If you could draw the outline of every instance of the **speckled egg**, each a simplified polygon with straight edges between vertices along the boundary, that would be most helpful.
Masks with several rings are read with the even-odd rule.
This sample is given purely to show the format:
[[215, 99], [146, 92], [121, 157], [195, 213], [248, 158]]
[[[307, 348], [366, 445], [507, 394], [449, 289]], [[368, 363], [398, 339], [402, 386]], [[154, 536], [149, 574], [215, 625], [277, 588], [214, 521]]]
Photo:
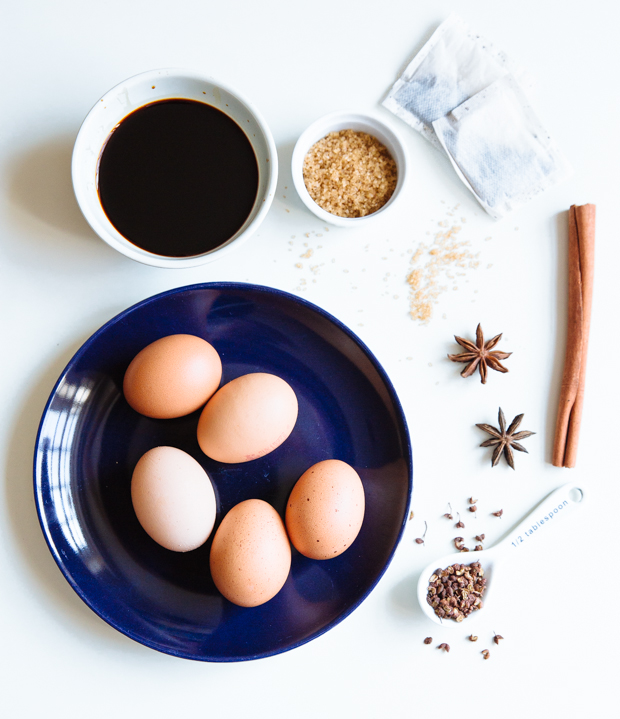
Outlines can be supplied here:
[[191, 551], [205, 543], [212, 531], [216, 516], [216, 498], [210, 478], [200, 464], [187, 453], [174, 447], [160, 446], [147, 451], [139, 460], [132, 475], [131, 492], [133, 507], [139, 522], [148, 535], [156, 542], [167, 549], [178, 552]]
[[279, 515], [271, 505], [260, 499], [249, 499], [234, 506], [223, 519], [214, 536], [210, 556], [211, 575], [218, 590], [230, 601], [239, 606], [250, 607], [261, 605], [275, 596], [286, 582], [291, 567], [291, 549], [284, 525]]
[[262, 457], [277, 448], [288, 438], [296, 423], [298, 411], [298, 402], [294, 391], [286, 381], [275, 375], [267, 373], [251, 373], [239, 377], [229, 382], [216, 392], [206, 405], [199, 419], [197, 434], [199, 445], [206, 455], [217, 461], [227, 463], [242, 463]]
[[200, 337], [186, 334], [177, 334], [164, 337], [150, 344], [138, 353], [127, 368], [123, 383], [123, 391], [128, 404], [139, 413], [152, 418], [165, 419], [180, 417], [191, 413], [202, 407], [218, 388], [222, 374], [222, 366], [220, 358], [213, 346]]
[[310, 467], [300, 478], [295, 485], [288, 500], [285, 518], [287, 531], [292, 544], [300, 553], [309, 558], [322, 560], [336, 557], [347, 549], [357, 537], [363, 522], [365, 507], [365, 498], [362, 482], [356, 471], [348, 464], [339, 460], [324, 460]]

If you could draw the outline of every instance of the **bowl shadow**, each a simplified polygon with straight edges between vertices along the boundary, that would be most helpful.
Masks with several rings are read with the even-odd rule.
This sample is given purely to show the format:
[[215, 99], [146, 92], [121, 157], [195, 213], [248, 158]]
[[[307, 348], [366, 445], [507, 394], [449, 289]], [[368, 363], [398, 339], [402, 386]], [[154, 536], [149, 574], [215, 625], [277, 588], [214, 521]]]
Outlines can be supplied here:
[[415, 573], [407, 576], [394, 586], [389, 594], [390, 606], [391, 611], [398, 616], [409, 619], [413, 618], [420, 619], [426, 618], [419, 604], [417, 597], [417, 586], [420, 573]]
[[278, 156], [278, 180], [275, 199], [278, 203], [291, 210], [299, 211], [304, 213], [315, 219], [301, 199], [298, 194], [293, 181], [291, 164], [293, 153], [297, 140], [277, 146]]
[[[45, 140], [12, 157], [8, 169], [8, 202], [26, 215], [61, 232], [82, 239], [99, 240], [82, 215], [74, 195], [71, 177], [71, 157], [75, 138], [72, 134], [66, 133]], [[21, 224], [18, 214], [10, 218], [15, 224]]]

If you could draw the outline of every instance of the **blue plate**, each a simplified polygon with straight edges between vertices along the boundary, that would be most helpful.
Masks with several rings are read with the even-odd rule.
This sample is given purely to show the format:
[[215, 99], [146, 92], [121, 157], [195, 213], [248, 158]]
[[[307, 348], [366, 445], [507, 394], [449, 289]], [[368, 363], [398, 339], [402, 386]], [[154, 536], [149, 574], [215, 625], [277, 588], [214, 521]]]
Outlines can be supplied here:
[[[290, 650], [324, 633], [353, 611], [372, 590], [388, 566], [405, 527], [412, 488], [412, 461], [405, 416], [388, 377], [366, 346], [340, 322], [321, 309], [292, 295], [265, 287], [236, 283], [214, 283], [183, 287], [154, 296], [126, 310], [98, 330], [73, 357], [56, 384], [45, 409], [36, 442], [34, 469], [35, 496], [40, 522], [51, 552], [70, 585], [92, 610], [117, 630], [148, 647], [179, 657], [207, 661], [236, 661], [254, 659]], [[197, 459], [212, 478], [218, 503], [217, 525], [232, 506], [250, 497], [270, 502], [282, 516], [293, 484], [308, 467], [322, 459], [337, 458], [355, 467], [363, 482], [367, 504], [364, 522], [356, 541], [341, 556], [325, 561], [310, 560], [294, 551], [289, 579], [276, 597], [258, 608], [242, 608], [229, 603], [216, 590], [209, 573], [210, 541], [195, 551], [179, 555], [154, 543], [139, 526], [131, 505], [130, 482], [134, 466], [145, 451], [159, 445], [177, 446]], [[265, 457], [238, 465], [220, 464], [203, 455], [197, 443], [196, 429], [199, 412], [175, 420], [154, 420], [139, 415], [128, 406], [122, 394], [122, 379], [129, 362], [143, 347], [163, 336], [176, 333], [196, 334], [213, 344], [223, 360], [223, 383], [248, 372], [266, 371], [284, 378], [294, 389], [299, 401], [298, 423], [285, 443]]]

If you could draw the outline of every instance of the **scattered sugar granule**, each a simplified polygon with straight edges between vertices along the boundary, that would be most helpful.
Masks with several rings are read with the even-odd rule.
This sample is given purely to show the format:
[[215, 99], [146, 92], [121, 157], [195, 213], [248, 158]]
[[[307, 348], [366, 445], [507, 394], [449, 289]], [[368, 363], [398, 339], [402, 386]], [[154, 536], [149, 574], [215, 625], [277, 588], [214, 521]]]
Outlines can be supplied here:
[[469, 241], [458, 241], [457, 236], [461, 229], [460, 225], [453, 226], [436, 233], [431, 243], [421, 243], [410, 259], [411, 269], [405, 278], [409, 288], [409, 313], [411, 318], [425, 325], [429, 322], [433, 313], [433, 308], [439, 297], [447, 288], [440, 284], [440, 277], [452, 277], [451, 272], [457, 269], [474, 269], [479, 266], [478, 253], [472, 253]]

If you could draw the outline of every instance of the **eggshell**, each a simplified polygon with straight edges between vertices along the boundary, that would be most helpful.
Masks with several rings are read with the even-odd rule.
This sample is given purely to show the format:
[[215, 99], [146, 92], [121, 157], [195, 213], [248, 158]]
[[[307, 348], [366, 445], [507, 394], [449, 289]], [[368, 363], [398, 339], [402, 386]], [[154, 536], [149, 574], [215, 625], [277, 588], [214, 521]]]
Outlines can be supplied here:
[[325, 460], [310, 467], [300, 478], [295, 485], [288, 500], [285, 518], [287, 531], [294, 547], [304, 556], [314, 559], [328, 559], [337, 556], [346, 550], [356, 538], [362, 526], [365, 508], [365, 497], [362, 483], [358, 474], [351, 466], [339, 460]]
[[286, 581], [291, 567], [291, 549], [283, 522], [274, 508], [263, 500], [249, 499], [236, 505], [226, 514], [214, 536], [210, 556], [211, 574], [217, 588], [230, 602], [245, 607], [253, 607], [267, 602], [278, 593]]
[[209, 400], [200, 417], [197, 432], [199, 445], [206, 455], [220, 462], [231, 463], [241, 463], [264, 456], [282, 444], [293, 430], [298, 415], [298, 402], [293, 389], [282, 379], [269, 373], [252, 373], [238, 377], [225, 385]]
[[127, 369], [124, 377], [123, 390], [126, 400], [135, 411], [152, 418], [175, 418], [190, 414], [204, 405], [217, 389], [221, 380], [222, 366], [218, 353], [208, 342], [194, 335], [178, 334], [164, 337], [150, 344], [138, 353]]
[[151, 449], [142, 456], [134, 469], [131, 485], [132, 502], [138, 520], [143, 528], [152, 539], [167, 549], [179, 552], [191, 551], [205, 543], [212, 531], [216, 516], [216, 498], [209, 476], [195, 459], [183, 451], [173, 447], [162, 446]]

